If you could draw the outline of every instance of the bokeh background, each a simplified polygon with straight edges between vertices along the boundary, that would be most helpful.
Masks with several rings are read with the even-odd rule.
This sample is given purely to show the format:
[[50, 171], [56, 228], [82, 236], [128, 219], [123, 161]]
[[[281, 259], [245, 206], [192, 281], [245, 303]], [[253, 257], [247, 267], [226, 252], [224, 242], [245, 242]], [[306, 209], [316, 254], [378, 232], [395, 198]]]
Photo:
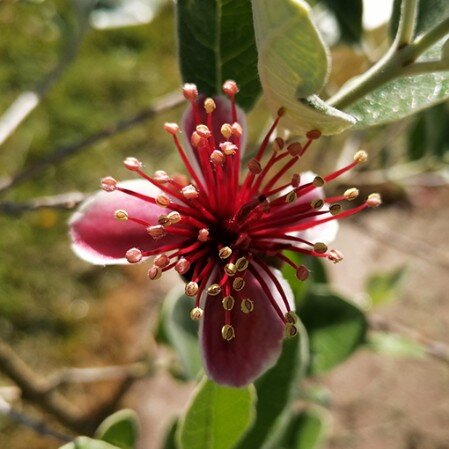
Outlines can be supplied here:
[[[163, 97], [179, 90], [181, 82], [177, 61], [173, 6], [167, 2], [136, 2], [139, 20], [145, 23], [106, 28], [133, 13], [117, 11], [118, 2], [104, 2], [101, 8], [110, 15], [91, 17], [91, 27], [83, 31], [76, 22], [76, 11], [64, 0], [18, 1], [0, 1], [0, 116], [22, 93], [41, 88], [46, 80], [52, 82], [38, 106], [0, 147], [0, 187], [11, 176], [59, 150], [77, 144], [98, 131], [109, 130], [111, 135], [84, 146], [77, 152], [0, 192], [0, 338], [43, 379], [49, 380], [68, 367], [92, 367], [127, 365], [148, 351], [158, 363], [145, 378], [126, 383], [121, 379], [97, 382], [69, 382], [59, 389], [72, 403], [84, 411], [118, 396], [112, 407], [128, 406], [138, 411], [142, 426], [140, 448], [159, 449], [171, 422], [184, 409], [194, 384], [177, 378], [175, 355], [155, 340], [161, 304], [170, 286], [179, 281], [173, 276], [151, 285], [145, 277], [145, 267], [94, 267], [77, 259], [70, 249], [66, 225], [71, 212], [60, 208], [27, 208], [31, 199], [73, 192], [92, 192], [98, 188], [99, 179], [107, 174], [125, 180], [128, 176], [120, 162], [127, 156], [136, 156], [152, 169], [180, 170], [181, 166], [171, 142], [161, 128], [165, 121], [179, 120], [183, 107], [174, 107], [149, 119], [138, 115]], [[341, 265], [327, 266], [332, 284], [370, 313], [373, 329], [389, 329], [395, 334], [390, 340], [373, 335], [369, 345], [331, 373], [307, 383], [311, 396], [302, 399], [317, 402], [329, 415], [328, 440], [323, 447], [369, 449], [449, 449], [449, 299], [448, 295], [449, 247], [447, 236], [449, 217], [449, 113], [445, 103], [417, 116], [391, 125], [321, 140], [304, 161], [304, 168], [326, 173], [361, 146], [371, 154], [370, 162], [363, 170], [344, 179], [340, 188], [353, 184], [363, 192], [380, 191], [385, 199], [384, 207], [343, 223], [335, 246], [346, 255]], [[386, 47], [388, 28], [377, 15], [388, 17], [388, 4], [371, 0], [362, 47], [354, 48], [334, 41], [332, 48], [334, 63], [327, 94], [370, 65]], [[56, 448], [59, 443], [0, 417], [0, 447], [9, 449]], [[0, 368], [0, 394], [19, 410], [62, 430], [56, 419], [29, 402], [22, 402], [18, 390]], [[250, 115], [250, 148], [255, 148], [269, 117], [262, 100]], [[119, 134], [111, 127], [136, 117], [135, 123]], [[53, 72], [62, 59], [61, 71]]]

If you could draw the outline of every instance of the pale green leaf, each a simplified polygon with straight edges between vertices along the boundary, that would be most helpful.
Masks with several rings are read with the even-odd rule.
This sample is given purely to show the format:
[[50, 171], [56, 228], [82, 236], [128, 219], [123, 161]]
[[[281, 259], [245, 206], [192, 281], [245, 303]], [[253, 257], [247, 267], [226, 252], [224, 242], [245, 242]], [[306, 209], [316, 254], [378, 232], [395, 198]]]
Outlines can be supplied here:
[[139, 430], [138, 418], [135, 412], [128, 409], [124, 409], [112, 414], [103, 421], [98, 428], [95, 434], [96, 438], [114, 445], [122, 449], [134, 449], [137, 441]]
[[180, 361], [184, 377], [194, 379], [202, 369], [202, 364], [199, 346], [198, 335], [198, 327], [197, 322], [190, 320], [190, 312], [193, 307], [192, 298], [188, 297], [177, 288], [175, 288], [169, 293], [164, 302], [162, 313], [162, 324], [166, 339], [175, 350]]
[[401, 267], [391, 272], [379, 274], [372, 274], [367, 281], [367, 292], [371, 299], [372, 306], [376, 306], [387, 303], [393, 300], [398, 296], [405, 271], [404, 267]]
[[252, 0], [253, 6], [254, 26], [258, 51], [258, 64], [259, 74], [265, 98], [274, 115], [280, 107], [284, 107], [286, 112], [282, 119], [282, 125], [298, 135], [317, 128], [324, 134], [336, 134], [353, 125], [355, 121], [352, 117], [325, 104], [316, 94], [326, 83], [329, 67], [328, 52], [311, 18], [311, 11], [307, 3], [301, 0], [283, 0], [275, 2], [271, 0]]
[[254, 407], [256, 399], [255, 389], [252, 385], [242, 388], [234, 388], [218, 385], [204, 377], [199, 385], [185, 416], [182, 420], [179, 427], [178, 438], [180, 449], [231, 449], [243, 435], [254, 419]]
[[404, 336], [390, 333], [378, 332], [374, 332], [369, 337], [369, 347], [373, 350], [379, 353], [397, 357], [423, 358], [425, 355], [425, 350], [423, 345]]

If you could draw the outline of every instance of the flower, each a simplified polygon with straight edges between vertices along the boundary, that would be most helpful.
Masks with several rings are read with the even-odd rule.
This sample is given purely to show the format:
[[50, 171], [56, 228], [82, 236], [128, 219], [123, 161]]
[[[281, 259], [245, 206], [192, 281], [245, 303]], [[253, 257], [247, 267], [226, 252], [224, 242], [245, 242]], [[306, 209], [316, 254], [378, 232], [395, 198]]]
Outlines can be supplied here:
[[[343, 211], [340, 202], [354, 200], [359, 192], [353, 187], [338, 197], [325, 197], [322, 186], [366, 160], [366, 153], [359, 151], [349, 165], [323, 177], [308, 173], [296, 173], [287, 181], [284, 176], [303, 156], [320, 133], [317, 129], [307, 133], [305, 142], [286, 142], [280, 137], [273, 139], [276, 128], [284, 113], [281, 109], [254, 157], [248, 161], [244, 177], [240, 173], [245, 145], [246, 130], [245, 115], [234, 103], [238, 88], [235, 82], [227, 80], [222, 87], [227, 97], [206, 98], [199, 96], [195, 84], [185, 84], [183, 92], [190, 105], [183, 118], [183, 130], [188, 139], [184, 146], [179, 138], [180, 128], [176, 123], [165, 123], [165, 131], [171, 135], [189, 176], [171, 176], [159, 169], [149, 176], [138, 159], [129, 156], [124, 162], [125, 167], [141, 178], [136, 180], [120, 182], [111, 177], [102, 178], [102, 191], [89, 198], [71, 218], [70, 229], [74, 251], [85, 260], [99, 264], [122, 263], [138, 263], [155, 255], [147, 276], [153, 280], [159, 279], [167, 270], [174, 269], [186, 280], [185, 295], [195, 298], [190, 318], [200, 321], [200, 337], [205, 368], [210, 378], [221, 384], [241, 386], [249, 383], [274, 364], [281, 352], [283, 336], [291, 337], [297, 334], [293, 295], [289, 285], [276, 266], [284, 262], [293, 268], [299, 281], [307, 280], [309, 270], [303, 265], [298, 265], [285, 254], [286, 250], [339, 262], [342, 258], [341, 253], [326, 246], [336, 234], [337, 219], [380, 204], [380, 196], [374, 193], [361, 205]], [[271, 154], [264, 158], [271, 146]]]

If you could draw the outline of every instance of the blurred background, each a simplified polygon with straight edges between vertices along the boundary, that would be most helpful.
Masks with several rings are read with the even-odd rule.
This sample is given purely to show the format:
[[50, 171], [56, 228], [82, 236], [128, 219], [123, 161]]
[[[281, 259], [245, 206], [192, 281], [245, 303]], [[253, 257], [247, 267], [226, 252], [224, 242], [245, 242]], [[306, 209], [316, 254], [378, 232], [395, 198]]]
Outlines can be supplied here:
[[[157, 341], [160, 307], [170, 287], [179, 281], [173, 276], [149, 285], [144, 266], [96, 268], [78, 259], [71, 251], [66, 226], [72, 208], [85, 194], [97, 190], [100, 178], [109, 175], [124, 180], [128, 175], [120, 162], [127, 156], [137, 156], [151, 169], [178, 170], [182, 168], [170, 140], [161, 128], [165, 121], [179, 120], [183, 110], [177, 97], [181, 83], [177, 61], [173, 4], [162, 0], [102, 0], [87, 16], [85, 3], [60, 0], [0, 1], [0, 320], [0, 341], [28, 365], [39, 380], [53, 381], [72, 407], [92, 411], [91, 420], [124, 405], [137, 410], [142, 423], [140, 448], [159, 449], [171, 422], [184, 409], [195, 382], [182, 380], [173, 351]], [[345, 254], [343, 263], [326, 267], [334, 287], [368, 311], [373, 332], [368, 346], [330, 373], [306, 382], [315, 399], [329, 414], [328, 440], [323, 447], [369, 449], [449, 449], [449, 298], [447, 294], [449, 267], [449, 243], [447, 237], [449, 217], [449, 105], [441, 104], [417, 115], [390, 125], [319, 140], [304, 162], [303, 168], [322, 173], [335, 167], [360, 147], [369, 152], [371, 161], [360, 171], [349, 175], [338, 188], [355, 185], [363, 192], [381, 191], [386, 205], [343, 223], [335, 246]], [[335, 19], [322, 2], [315, 5], [316, 17], [332, 49], [333, 71], [324, 96], [331, 94], [348, 79], [366, 69], [387, 47], [391, 2], [366, 1], [363, 40], [358, 46], [344, 44]], [[0, 417], [0, 447], [9, 449], [56, 448], [59, 443]], [[20, 391], [0, 363], [0, 396], [23, 412], [58, 429], [64, 428], [46, 408], [20, 399]], [[255, 148], [270, 117], [262, 100], [250, 115], [250, 148]], [[77, 372], [67, 368], [114, 367], [118, 365], [127, 369], [86, 372]], [[393, 332], [391, 339], [376, 333], [379, 329]], [[13, 133], [14, 121], [23, 113], [23, 121]], [[149, 369], [143, 354], [157, 363]]]

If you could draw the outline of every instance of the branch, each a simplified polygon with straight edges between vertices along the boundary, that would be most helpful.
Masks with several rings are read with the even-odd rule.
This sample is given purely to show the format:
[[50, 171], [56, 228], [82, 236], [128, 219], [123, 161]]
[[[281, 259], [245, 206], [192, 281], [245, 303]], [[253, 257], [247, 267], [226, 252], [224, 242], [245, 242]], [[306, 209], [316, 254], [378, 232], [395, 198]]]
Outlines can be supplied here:
[[20, 203], [9, 201], [0, 202], [0, 212], [9, 215], [19, 215], [25, 212], [32, 211], [44, 208], [49, 208], [69, 210], [74, 208], [89, 195], [78, 192], [69, 192], [63, 194], [36, 198], [26, 202]]
[[32, 418], [21, 412], [14, 410], [10, 404], [0, 397], [0, 415], [6, 416], [12, 421], [31, 429], [40, 435], [45, 436], [49, 436], [63, 442], [70, 442], [73, 438], [67, 435], [53, 429], [49, 427], [44, 423], [36, 420]]
[[445, 343], [431, 339], [420, 333], [416, 330], [409, 327], [398, 322], [392, 321], [380, 315], [372, 315], [368, 317], [368, 322], [371, 329], [377, 331], [388, 332], [403, 335], [417, 343], [422, 345], [425, 353], [429, 356], [448, 365], [449, 365], [449, 347]]
[[120, 121], [112, 125], [94, 133], [83, 139], [70, 145], [57, 148], [53, 152], [36, 163], [26, 168], [12, 176], [0, 179], [0, 193], [39, 174], [47, 168], [58, 164], [62, 162], [66, 159], [97, 143], [102, 140], [113, 136], [123, 132], [143, 122], [152, 118], [159, 113], [176, 107], [183, 102], [183, 97], [176, 92], [167, 95], [155, 101], [153, 105], [143, 110], [130, 119]]
[[81, 433], [83, 429], [80, 425], [81, 414], [62, 396], [50, 388], [46, 383], [36, 376], [34, 372], [24, 363], [6, 343], [0, 341], [0, 371], [4, 373], [15, 382], [22, 392], [23, 398], [37, 404], [42, 409], [56, 417], [62, 423], [69, 428]]
[[402, 0], [401, 9], [401, 18], [399, 24], [398, 31], [396, 37], [396, 43], [398, 48], [400, 48], [411, 43], [413, 38], [417, 16], [417, 12], [418, 0]]

